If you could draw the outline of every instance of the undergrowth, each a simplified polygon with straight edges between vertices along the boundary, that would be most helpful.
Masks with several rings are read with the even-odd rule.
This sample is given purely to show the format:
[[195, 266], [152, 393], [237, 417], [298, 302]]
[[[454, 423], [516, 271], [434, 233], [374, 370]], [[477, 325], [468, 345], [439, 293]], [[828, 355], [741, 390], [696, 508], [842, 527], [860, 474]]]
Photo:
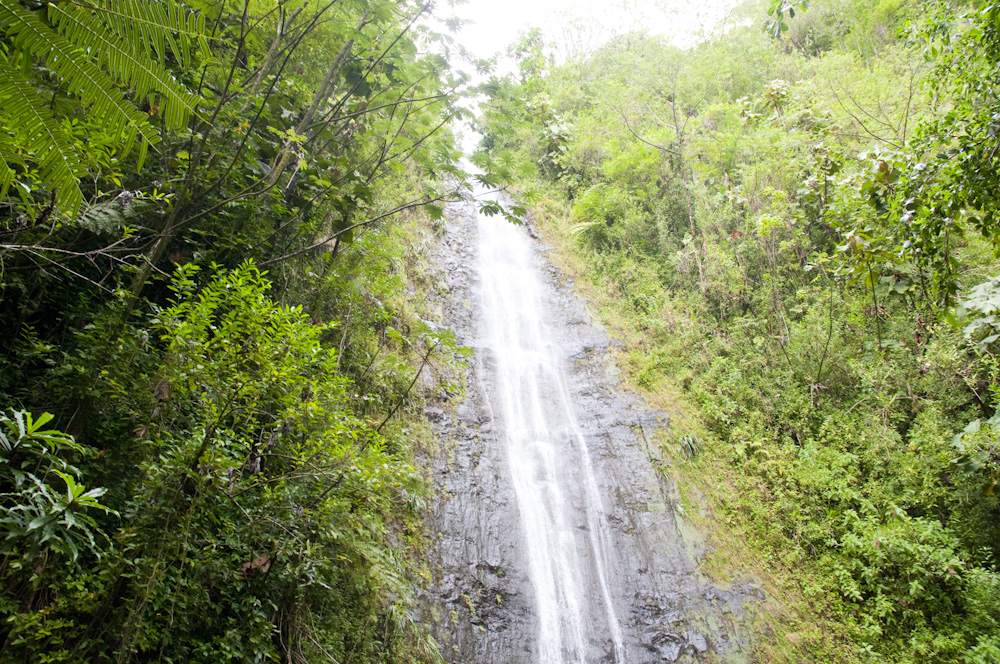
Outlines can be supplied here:
[[[754, 338], [734, 330], [724, 337], [698, 321], [694, 309], [660, 291], [664, 304], [654, 319], [621, 297], [620, 273], [610, 280], [593, 256], [567, 232], [572, 220], [567, 204], [551, 197], [536, 207], [536, 222], [557, 249], [556, 257], [624, 347], [616, 352], [627, 384], [656, 407], [672, 414], [661, 441], [682, 495], [684, 513], [710, 535], [712, 552], [700, 567], [714, 579], [726, 582], [745, 573], [762, 583], [768, 597], [751, 620], [761, 637], [755, 648], [760, 661], [867, 661], [884, 656], [894, 661], [959, 661], [971, 651], [991, 662], [997, 585], [989, 536], [994, 499], [982, 496], [982, 483], [954, 469], [954, 450], [946, 444], [971, 416], [953, 392], [967, 361], [953, 350], [956, 333], [944, 326], [937, 331], [940, 339], [917, 358], [905, 350], [872, 362], [852, 362], [851, 340], [840, 337], [830, 350], [834, 372], [863, 386], [832, 402], [829, 396], [835, 381], [827, 379], [820, 392], [799, 384], [781, 359], [764, 360]], [[804, 320], [792, 334], [822, 343], [825, 321], [819, 316]], [[804, 352], [794, 354], [799, 363], [809, 361]], [[898, 422], [908, 421], [902, 434]]]

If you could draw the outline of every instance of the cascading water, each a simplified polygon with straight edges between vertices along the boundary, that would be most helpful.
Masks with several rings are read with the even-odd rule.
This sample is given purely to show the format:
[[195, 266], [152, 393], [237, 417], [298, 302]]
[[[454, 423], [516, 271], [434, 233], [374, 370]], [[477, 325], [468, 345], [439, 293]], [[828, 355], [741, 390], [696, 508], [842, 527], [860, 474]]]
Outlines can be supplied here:
[[619, 391], [607, 349], [614, 342], [591, 321], [581, 301], [566, 288], [525, 227], [478, 215], [471, 206], [452, 206], [435, 256], [441, 267], [438, 293], [427, 303], [476, 355], [466, 374], [464, 395], [457, 404], [446, 389], [425, 410], [442, 444], [431, 463], [437, 495], [427, 523], [436, 536], [435, 579], [425, 587], [425, 615], [446, 660], [453, 664], [650, 664], [686, 660], [737, 661], [745, 644], [734, 619], [757, 592], [747, 586], [719, 589], [698, 573], [699, 544], [686, 536], [669, 480], [649, 462], [656, 449], [648, 437], [666, 418]]
[[490, 218], [480, 220], [479, 271], [481, 282], [482, 347], [491, 353], [494, 370], [493, 392], [485, 388], [492, 419], [498, 423], [524, 532], [530, 580], [534, 588], [538, 631], [537, 651], [540, 663], [585, 662], [594, 647], [610, 646], [611, 662], [625, 662], [624, 647], [605, 568], [607, 539], [605, 515], [587, 445], [576, 416], [563, 373], [562, 358], [546, 323], [541, 295], [544, 291], [530, 237], [522, 228]]

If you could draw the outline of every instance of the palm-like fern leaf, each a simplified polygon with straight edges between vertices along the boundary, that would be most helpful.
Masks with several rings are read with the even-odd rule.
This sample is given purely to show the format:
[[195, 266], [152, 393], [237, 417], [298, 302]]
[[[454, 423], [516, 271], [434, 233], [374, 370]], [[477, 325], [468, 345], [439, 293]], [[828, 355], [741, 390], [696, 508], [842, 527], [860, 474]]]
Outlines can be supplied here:
[[68, 90], [74, 94], [91, 109], [91, 116], [99, 121], [114, 138], [125, 146], [124, 151], [130, 151], [137, 134], [150, 143], [156, 143], [158, 136], [150, 125], [147, 116], [125, 100], [115, 81], [97, 67], [82, 49], [49, 28], [32, 12], [11, 4], [0, 5], [0, 26], [18, 49], [40, 58], [50, 70], [56, 73]]
[[[90, 118], [117, 142], [123, 152], [129, 152], [138, 138], [140, 168], [148, 146], [160, 140], [147, 115], [126, 98], [123, 88], [129, 88], [138, 100], [157, 94], [161, 116], [169, 129], [183, 129], [196, 109], [198, 98], [187, 91], [164, 66], [168, 53], [182, 66], [189, 64], [193, 43], [207, 50], [203, 18], [173, 0], [66, 0], [44, 3], [48, 11], [31, 11], [16, 0], [0, 0], [0, 33], [9, 48], [10, 60], [0, 53], [0, 114], [9, 120], [17, 151], [0, 144], [0, 198], [13, 179], [11, 168], [18, 149], [38, 165], [38, 176], [56, 193], [60, 209], [75, 215], [83, 200], [77, 179], [85, 172], [73, 142], [36, 91], [28, 69], [31, 58], [40, 63], [87, 108]], [[18, 54], [25, 71], [17, 71]]]
[[158, 0], [70, 0], [66, 4], [88, 12], [96, 12], [106, 26], [124, 39], [142, 48], [145, 54], [155, 58], [162, 65], [168, 53], [172, 54], [182, 68], [189, 66], [192, 46], [196, 42], [202, 51], [208, 51], [204, 16], [187, 10], [181, 3]]
[[0, 155], [0, 200], [6, 197], [7, 192], [14, 180], [14, 171], [10, 168], [5, 159]]
[[4, 199], [15, 178], [15, 171], [11, 167], [9, 161], [23, 167], [25, 163], [18, 152], [15, 140], [11, 133], [3, 130], [4, 128], [0, 127], [0, 200]]
[[[174, 39], [170, 25], [156, 25], [148, 18], [137, 18], [132, 25], [126, 12], [113, 10], [131, 7], [135, 2], [104, 2], [97, 12], [82, 3], [49, 4], [49, 17], [65, 37], [82, 48], [117, 80], [133, 88], [137, 98], [144, 98], [153, 93], [161, 93], [160, 111], [168, 127], [174, 129], [185, 127], [191, 114], [196, 112], [197, 98], [184, 89], [162, 65], [164, 50], [169, 44], [179, 60], [187, 60], [190, 49], [190, 38]], [[135, 12], [139, 14], [149, 13], [153, 19], [168, 21], [172, 19], [158, 3], [146, 1], [147, 12]], [[177, 19], [184, 31], [179, 34], [188, 35], [184, 13], [178, 8], [180, 15]], [[152, 11], [155, 6], [160, 12]]]
[[120, 233], [121, 228], [135, 220], [142, 219], [144, 214], [155, 208], [156, 204], [147, 200], [133, 201], [129, 192], [123, 192], [118, 198], [98, 203], [83, 210], [76, 224], [95, 233], [113, 236]]
[[18, 140], [37, 162], [39, 175], [46, 182], [58, 193], [60, 203], [68, 210], [76, 211], [84, 200], [77, 180], [85, 174], [85, 170], [71, 140], [64, 132], [31, 82], [5, 60], [0, 60], [0, 112], [4, 115]]

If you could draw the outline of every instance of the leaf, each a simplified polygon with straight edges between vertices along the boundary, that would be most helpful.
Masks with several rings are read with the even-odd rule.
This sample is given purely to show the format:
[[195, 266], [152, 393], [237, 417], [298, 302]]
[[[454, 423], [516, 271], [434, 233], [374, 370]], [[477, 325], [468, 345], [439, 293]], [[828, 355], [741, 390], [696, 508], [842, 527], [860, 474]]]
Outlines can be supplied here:
[[0, 5], [0, 25], [17, 48], [41, 59], [58, 77], [68, 90], [79, 97], [90, 109], [91, 115], [122, 144], [124, 152], [130, 152], [137, 134], [152, 144], [158, 143], [159, 137], [149, 123], [147, 115], [125, 100], [123, 94], [113, 80], [92, 61], [84, 50], [47, 26], [34, 13], [13, 5]]
[[[86, 173], [82, 161], [70, 137], [63, 132], [60, 125], [36, 91], [32, 83], [12, 68], [5, 60], [0, 60], [0, 114], [6, 118], [18, 141], [37, 163], [39, 176], [45, 184], [57, 194], [62, 207], [68, 214], [75, 214], [84, 200], [78, 181]], [[8, 162], [8, 155], [0, 154]], [[0, 14], [4, 8], [0, 5]]]
[[14, 181], [15, 174], [6, 161], [13, 158], [14, 156], [11, 151], [0, 148], [0, 200], [5, 199], [10, 186]]
[[32, 419], [30, 413], [26, 413], [28, 423], [27, 430], [27, 434], [35, 434], [40, 427], [52, 420], [54, 416], [50, 413], [44, 412], [36, 419]]
[[48, 514], [36, 517], [29, 522], [26, 529], [28, 532], [42, 528], [49, 522], [52, 520], [52, 516]]
[[977, 459], [968, 455], [964, 455], [952, 461], [953, 463], [961, 468], [965, 473], [970, 474], [978, 471], [983, 468], [983, 464]]
[[437, 205], [431, 204], [427, 204], [423, 207], [427, 212], [429, 216], [432, 220], [440, 220], [444, 215], [444, 211], [443, 207]]
[[[121, 195], [117, 198], [88, 207], [82, 211], [76, 222], [78, 226], [85, 228], [97, 234], [119, 236], [123, 229], [129, 225], [129, 221], [142, 218], [156, 207], [156, 203], [144, 200], [136, 200], [126, 204], [122, 199], [126, 197]], [[130, 196], [128, 192], [122, 192]]]
[[0, 113], [13, 134], [13, 142], [0, 138], [0, 197], [4, 197], [15, 180], [11, 165], [23, 163], [18, 151], [27, 152], [28, 161], [37, 163], [38, 179], [55, 194], [60, 212], [75, 217], [84, 200], [78, 183], [85, 173], [84, 161], [74, 145], [74, 139], [62, 127], [49, 100], [40, 99], [37, 75], [32, 76], [27, 66], [20, 71], [12, 63], [37, 60], [46, 72], [46, 88], [52, 80], [82, 102], [89, 119], [107, 133], [118, 152], [130, 153], [138, 141], [137, 167], [141, 168], [149, 146], [159, 143], [159, 135], [146, 113], [138, 109], [133, 101], [156, 95], [159, 115], [168, 128], [182, 130], [196, 111], [198, 97], [185, 89], [164, 66], [166, 56], [172, 54], [182, 67], [192, 64], [189, 52], [196, 42], [207, 52], [204, 18], [175, 1], [133, 0], [70, 0], [44, 3], [48, 13], [33, 11], [16, 2], [0, 3], [0, 27], [6, 48], [0, 59]]
[[168, 52], [174, 54], [183, 66], [187, 63], [189, 47], [177, 42], [173, 37], [174, 30], [187, 30], [182, 13], [171, 21], [163, 7], [177, 7], [174, 3], [119, 1], [114, 3], [104, 1], [100, 12], [94, 12], [91, 8], [70, 3], [52, 3], [48, 4], [50, 17], [67, 39], [85, 51], [114, 77], [134, 89], [137, 98], [144, 99], [154, 93], [159, 93], [160, 114], [169, 128], [180, 129], [185, 127], [190, 116], [196, 113], [197, 98], [181, 86], [163, 65], [164, 57]]

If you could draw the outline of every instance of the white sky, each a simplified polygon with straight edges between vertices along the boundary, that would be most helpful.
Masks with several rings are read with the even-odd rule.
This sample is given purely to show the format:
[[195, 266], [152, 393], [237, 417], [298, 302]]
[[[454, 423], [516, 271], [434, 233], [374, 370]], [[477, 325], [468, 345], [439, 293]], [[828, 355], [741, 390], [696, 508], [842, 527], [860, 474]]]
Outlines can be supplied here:
[[[560, 61], [590, 53], [612, 37], [644, 29], [653, 34], [663, 35], [680, 48], [691, 46], [717, 30], [724, 29], [729, 11], [742, 0], [441, 0], [433, 12], [438, 20], [456, 16], [469, 22], [453, 37], [477, 58], [487, 58], [504, 51], [519, 38], [519, 34], [534, 26], [542, 28], [547, 47], [546, 52]], [[478, 137], [467, 130], [460, 132], [462, 145], [467, 154], [471, 154]], [[515, 72], [517, 67], [509, 60], [499, 62], [499, 72]], [[475, 109], [475, 101], [469, 101], [470, 107]], [[439, 24], [436, 29], [445, 30], [444, 26]]]
[[478, 57], [486, 57], [503, 50], [518, 38], [518, 33], [534, 26], [542, 27], [547, 43], [555, 45], [554, 52], [560, 60], [574, 53], [591, 51], [612, 36], [645, 28], [652, 33], [666, 36], [679, 47], [689, 46], [698, 41], [700, 36], [716, 28], [738, 0], [468, 0], [453, 7], [440, 6], [435, 13], [440, 17], [452, 14], [471, 21], [454, 37]]

